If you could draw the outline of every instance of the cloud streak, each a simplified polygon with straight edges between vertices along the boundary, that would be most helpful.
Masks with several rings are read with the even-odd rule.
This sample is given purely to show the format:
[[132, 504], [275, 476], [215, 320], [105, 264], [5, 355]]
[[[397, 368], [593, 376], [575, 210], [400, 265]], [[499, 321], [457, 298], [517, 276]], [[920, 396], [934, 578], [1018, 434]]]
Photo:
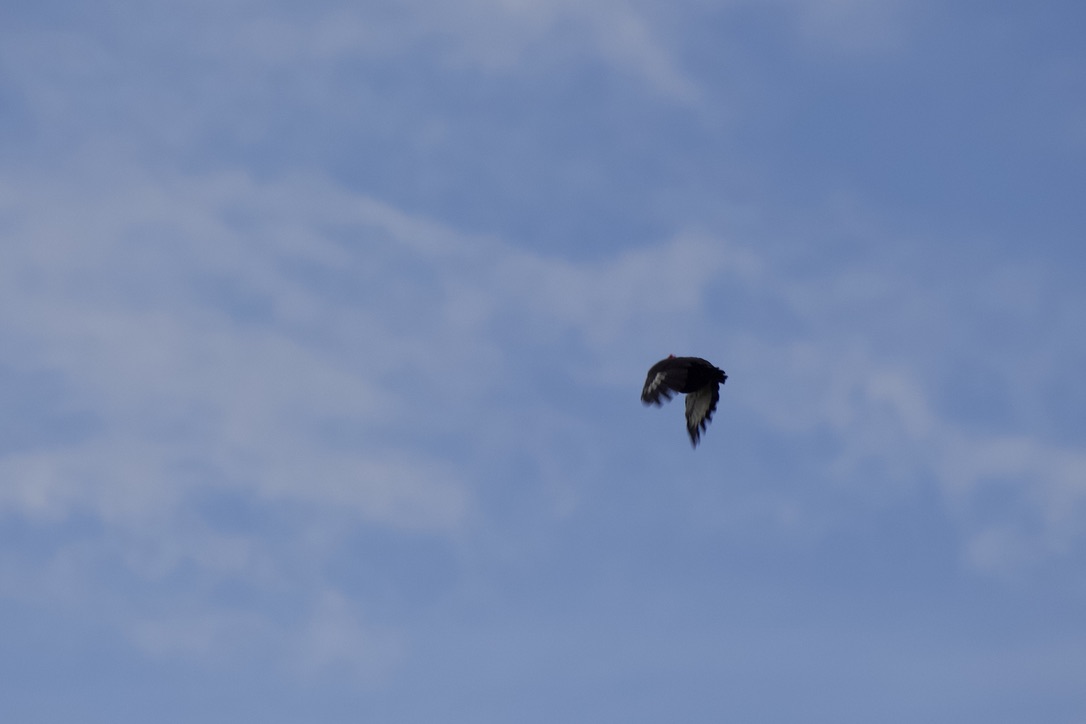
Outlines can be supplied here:
[[[34, 384], [23, 391], [39, 428], [63, 428], [51, 438], [13, 437], [0, 454], [0, 512], [12, 519], [63, 533], [50, 550], [8, 554], [7, 571], [34, 595], [56, 600], [76, 588], [106, 608], [119, 591], [93, 574], [120, 565], [138, 588], [195, 570], [202, 592], [234, 579], [270, 598], [277, 586], [307, 584], [310, 622], [233, 610], [181, 615], [161, 600], [135, 612], [128, 636], [147, 651], [210, 657], [231, 624], [255, 639], [280, 626], [291, 633], [270, 637], [318, 670], [347, 657], [333, 640], [376, 641], [377, 658], [399, 660], [410, 648], [395, 625], [370, 624], [321, 569], [359, 528], [393, 540], [422, 539], [471, 550], [482, 538], [516, 550], [493, 505], [512, 480], [544, 502], [531, 516], [564, 518], [589, 505], [623, 454], [652, 463], [653, 448], [622, 444], [645, 366], [667, 352], [704, 354], [730, 371], [724, 407], [763, 430], [775, 448], [790, 450], [801, 479], [774, 480], [749, 456], [738, 465], [796, 528], [844, 495], [855, 504], [825, 517], [839, 522], [934, 484], [960, 529], [963, 561], [978, 570], [1003, 573], [1080, 550], [1086, 518], [1083, 450], [1048, 434], [1038, 378], [1061, 387], [1082, 348], [1073, 344], [1078, 296], [1045, 290], [1052, 270], [984, 265], [940, 271], [905, 253], [829, 249], [823, 239], [843, 232], [816, 224], [742, 244], [724, 233], [676, 226], [657, 240], [608, 253], [546, 254], [505, 238], [470, 233], [351, 189], [322, 172], [274, 174], [159, 166], [120, 151], [125, 142], [110, 131], [53, 166], [0, 176], [0, 221], [7, 242], [0, 271], [0, 323], [4, 369]], [[445, 60], [494, 73], [516, 73], [532, 50], [573, 23], [575, 53], [586, 47], [671, 98], [691, 103], [700, 93], [659, 39], [646, 9], [622, 2], [594, 8], [478, 3], [476, 13], [494, 12], [492, 29], [433, 18], [401, 31], [421, 44], [448, 31]], [[373, 27], [346, 11], [294, 24], [268, 17], [216, 28], [195, 53], [217, 57], [217, 31], [245, 40], [226, 67], [244, 79], [315, 69], [314, 99], [345, 62], [402, 51], [380, 45]], [[65, 116], [66, 89], [84, 72], [102, 80], [116, 67], [111, 53], [81, 40], [49, 65], [20, 73], [32, 114]], [[990, 389], [1008, 389], [1001, 419], [980, 419], [948, 409], [945, 391], [959, 382], [947, 369], [981, 370]], [[216, 503], [276, 524], [245, 526], [207, 513]], [[869, 225], [843, 233], [891, 239], [898, 250], [910, 244]], [[178, 118], [178, 133], [205, 133], [207, 118]], [[1027, 349], [1006, 344], [1006, 326], [1039, 342]], [[477, 41], [519, 26], [507, 49]], [[148, 119], [177, 101], [152, 95]], [[205, 97], [200, 74], [179, 98]], [[761, 499], [728, 501], [743, 511], [765, 507]], [[27, 45], [5, 51], [26, 60]], [[984, 360], [972, 348], [1001, 352]]]
[[[507, 432], [492, 394], [510, 394], [539, 370], [523, 356], [561, 347], [598, 372], [572, 372], [581, 384], [611, 386], [640, 375], [646, 334], [688, 346], [707, 324], [741, 366], [764, 371], [731, 392], [744, 408], [787, 436], [831, 431], [840, 451], [826, 462], [835, 475], [854, 479], [875, 462], [892, 481], [934, 472], [954, 499], [997, 472], [1033, 484], [1023, 501], [1037, 507], [1044, 541], [1075, 539], [1081, 531], [1081, 453], [1026, 436], [1007, 446], [1007, 431], [973, 432], [933, 407], [927, 355], [900, 357], [901, 345], [872, 326], [889, 323], [914, 336], [926, 319], [888, 311], [947, 307], [953, 299], [921, 296], [912, 307], [902, 299], [915, 290], [897, 286], [876, 266], [831, 277], [789, 278], [768, 269], [787, 267], [740, 246], [693, 234], [596, 262], [548, 258], [493, 239], [465, 235], [309, 177], [262, 185], [239, 175], [157, 181], [135, 174], [83, 197], [84, 184], [6, 186], [12, 245], [5, 271], [4, 334], [24, 342], [6, 361], [12, 368], [50, 370], [67, 392], [63, 408], [86, 412], [95, 422], [76, 440], [54, 447], [10, 451], [0, 462], [8, 481], [1, 498], [7, 508], [39, 520], [57, 520], [82, 510], [114, 523], [166, 516], [202, 485], [247, 491], [263, 499], [354, 511], [362, 519], [403, 531], [456, 531], [471, 517], [477, 471], [463, 454], [418, 455], [422, 438], [455, 440], [460, 450], [484, 450], [466, 435], [460, 420], [471, 419], [478, 439], [524, 444]], [[773, 309], [800, 332], [785, 340], [758, 336], [742, 309]], [[742, 304], [713, 320], [713, 299], [723, 289]], [[521, 404], [559, 412], [538, 392], [521, 390]], [[46, 212], [58, 198], [67, 214], [61, 219]], [[812, 285], [838, 290], [835, 296], [815, 295]], [[897, 318], [869, 314], [872, 302]], [[838, 324], [851, 315], [858, 327]], [[529, 445], [542, 460], [548, 451]]]

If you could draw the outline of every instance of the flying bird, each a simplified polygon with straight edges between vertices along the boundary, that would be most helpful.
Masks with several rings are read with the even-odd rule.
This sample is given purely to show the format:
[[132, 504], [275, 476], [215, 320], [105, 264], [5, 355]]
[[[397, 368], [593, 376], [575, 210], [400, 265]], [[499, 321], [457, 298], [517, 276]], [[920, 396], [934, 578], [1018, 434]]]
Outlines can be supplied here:
[[687, 428], [692, 444], [696, 448], [699, 442], [701, 433], [707, 428], [719, 400], [719, 385], [726, 381], [728, 374], [704, 359], [696, 357], [677, 357], [670, 355], [665, 359], [659, 361], [649, 369], [641, 397], [643, 404], [660, 406], [664, 400], [670, 400], [674, 393], [685, 393]]

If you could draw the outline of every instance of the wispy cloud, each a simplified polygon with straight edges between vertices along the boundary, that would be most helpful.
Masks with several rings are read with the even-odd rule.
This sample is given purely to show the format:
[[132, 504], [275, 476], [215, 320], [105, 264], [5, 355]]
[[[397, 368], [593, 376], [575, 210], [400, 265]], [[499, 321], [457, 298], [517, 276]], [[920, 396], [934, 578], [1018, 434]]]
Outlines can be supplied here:
[[[327, 496], [388, 524], [454, 526], [466, 507], [459, 483], [443, 476], [414, 454], [394, 463], [391, 450], [363, 452], [355, 444], [331, 450], [320, 442], [322, 424], [343, 419], [363, 429], [405, 419], [405, 409], [379, 382], [395, 363], [377, 351], [411, 343], [409, 330], [396, 335], [397, 312], [382, 320], [371, 307], [360, 309], [350, 330], [341, 326], [352, 307], [375, 294], [373, 289], [353, 293], [342, 307], [335, 302], [337, 292], [305, 278], [328, 264], [346, 260], [345, 252], [313, 228], [300, 230], [298, 217], [275, 229], [266, 216], [278, 200], [239, 194], [229, 183], [217, 190], [120, 184], [109, 197], [65, 198], [66, 218], [56, 220], [46, 213], [51, 193], [70, 194], [74, 189], [38, 188], [12, 202], [29, 215], [9, 231], [15, 239], [6, 271], [8, 333], [29, 340], [25, 352], [10, 361], [15, 367], [43, 367], [58, 375], [69, 394], [66, 405], [91, 411], [98, 425], [60, 455], [30, 449], [7, 456], [6, 466], [40, 482], [18, 498], [25, 506], [67, 506], [87, 497], [99, 498], [100, 510], [138, 506], [162, 480], [193, 482], [187, 468], [209, 466], [220, 476], [270, 495]], [[419, 506], [416, 490], [433, 485], [439, 500], [435, 512]], [[175, 486], [163, 484], [157, 492], [168, 502]], [[374, 274], [362, 273], [346, 282], [363, 283]], [[305, 485], [275, 482], [305, 477]], [[396, 484], [378, 482], [391, 476]]]
[[[1058, 277], [1058, 270], [1018, 265], [1011, 269], [997, 259], [945, 257], [935, 264], [907, 250], [907, 245], [887, 244], [888, 251], [851, 255], [808, 266], [786, 260], [794, 254], [809, 261], [806, 251], [787, 253], [764, 262], [760, 285], [747, 299], [759, 308], [777, 308], [770, 324], [762, 317], [737, 324], [735, 364], [762, 374], [729, 390], [749, 412], [794, 441], [821, 437], [830, 446], [819, 456], [824, 474], [862, 495], [898, 500], [904, 491], [935, 485], [961, 530], [964, 560], [982, 570], [1006, 572], [1053, 555], [1064, 555], [1081, 546], [1086, 532], [1086, 459], [1082, 447], [1053, 433], [1050, 391], [1054, 385], [1074, 394], [1073, 380], [1053, 360], [1085, 359], [1076, 323], [1061, 310], [1080, 303], [1067, 288], [1058, 293], [1044, 280]], [[981, 399], [964, 404], [953, 401], [958, 394]], [[889, 234], [866, 227], [864, 234]]]
[[[282, 551], [296, 547], [323, 561], [335, 552], [337, 531], [359, 525], [387, 530], [389, 535], [459, 538], [474, 524], [478, 495], [503, 457], [529, 456], [539, 467], [539, 480], [564, 481], [580, 473], [554, 461], [553, 443], [574, 440], [582, 423], [531, 389], [532, 368], [521, 361], [569, 336], [596, 358], [622, 335], [681, 311], [694, 314], [714, 273], [752, 261], [692, 237], [585, 266], [518, 249], [500, 240], [468, 236], [309, 176], [262, 183], [241, 175], [164, 176], [114, 164], [107, 175], [76, 163], [65, 176], [30, 176], [1, 184], [7, 246], [0, 318], [8, 369], [42, 371], [63, 396], [37, 395], [42, 419], [75, 412], [88, 420], [68, 437], [9, 446], [0, 457], [0, 510], [35, 525], [63, 532], [93, 520], [92, 531], [57, 537], [54, 549], [10, 561], [10, 571], [31, 598], [76, 585], [89, 597], [110, 600], [117, 595], [92, 572], [121, 565], [133, 580], [151, 586], [193, 570], [204, 588], [229, 579], [262, 591], [303, 575], [304, 565]], [[224, 644], [217, 632], [230, 623], [212, 611], [175, 618], [151, 605], [130, 635], [149, 650], [196, 655]], [[244, 515], [281, 517], [285, 525], [239, 532], [202, 511], [217, 501], [236, 501]], [[310, 540], [309, 525], [331, 526], [331, 541]], [[339, 655], [317, 646], [308, 658], [322, 661]], [[558, 490], [555, 512], [576, 501]], [[76, 566], [64, 564], [80, 551], [91, 556]], [[651, 286], [664, 292], [656, 301], [643, 294]], [[266, 620], [236, 630], [262, 631]]]
[[[905, 285], [877, 261], [838, 273], [807, 269], [792, 277], [768, 270], [788, 267], [748, 248], [693, 233], [597, 262], [550, 258], [492, 239], [462, 234], [308, 176], [266, 184], [233, 175], [159, 181], [136, 175], [82, 197], [83, 184], [7, 186], [8, 210], [19, 209], [5, 273], [5, 333], [25, 342], [7, 361], [14, 367], [48, 369], [62, 380], [66, 407], [88, 412], [96, 423], [79, 438], [58, 446], [11, 451], [3, 458], [5, 506], [33, 518], [52, 521], [83, 510], [113, 523], [170, 515], [190, 493], [208, 485], [248, 491], [269, 502], [283, 500], [355, 512], [363, 519], [404, 531], [454, 531], [470, 518], [476, 470], [461, 453], [419, 453], [422, 436], [438, 436], [479, 452], [479, 440], [510, 440], [493, 394], [517, 393], [522, 405], [549, 406], [542, 394], [523, 390], [524, 358], [544, 349], [571, 351], [592, 373], [570, 371], [582, 384], [610, 386], [636, 377], [659, 344], [645, 346], [644, 335], [688, 345], [699, 328], [732, 341], [719, 347], [743, 368], [763, 371], [728, 391], [745, 409], [788, 436], [831, 433], [838, 451], [824, 461], [831, 474], [849, 480], [877, 474], [905, 486], [934, 473], [954, 500], [998, 471], [1021, 482], [1022, 503], [1036, 510], [1042, 548], [1057, 549], [1081, 533], [1081, 453], [1044, 440], [996, 427], [984, 431], [935, 407], [925, 327], [958, 298]], [[791, 335], [759, 335], [745, 309], [773, 309]], [[734, 306], [714, 320], [711, 298], [725, 290]], [[966, 515], [962, 523], [982, 536], [986, 524]], [[61, 220], [47, 212], [58, 198], [67, 212]], [[951, 325], [969, 324], [971, 313], [959, 309]], [[979, 295], [990, 281], [983, 273], [971, 284]], [[459, 425], [472, 418], [475, 444]], [[1013, 357], [1000, 374], [1014, 374]], [[544, 447], [529, 445], [542, 460]]]
[[[0, 714], [94, 709], [55, 676], [52, 660], [82, 650], [100, 673], [90, 697], [123, 699], [139, 669], [143, 720], [177, 696], [178, 678], [223, 679], [221, 701], [240, 710], [254, 696], [276, 715], [320, 721], [366, 698], [376, 719], [428, 719], [536, 709], [540, 719], [623, 718], [619, 711], [720, 714], [719, 674], [749, 694], [741, 720], [763, 709], [785, 670], [826, 713], [835, 683], [870, 676], [869, 712], [902, 702], [985, 715], [1003, 702], [1077, 696], [1083, 668], [1058, 641], [1080, 621], [1086, 529], [1086, 384], [1074, 184], [1081, 50], [1064, 7], [964, 9], [895, 0], [789, 0], [697, 2], [491, 0], [264, 3], [13, 4], [0, 27], [0, 574], [13, 695]], [[647, 366], [667, 353], [705, 355], [731, 374], [705, 445], [690, 451], [679, 404], [647, 412], [637, 396]], [[201, 695], [174, 716], [195, 721], [218, 701]], [[790, 695], [779, 719], [819, 707]], [[604, 702], [637, 680], [638, 698]], [[992, 676], [1008, 685], [993, 705]]]

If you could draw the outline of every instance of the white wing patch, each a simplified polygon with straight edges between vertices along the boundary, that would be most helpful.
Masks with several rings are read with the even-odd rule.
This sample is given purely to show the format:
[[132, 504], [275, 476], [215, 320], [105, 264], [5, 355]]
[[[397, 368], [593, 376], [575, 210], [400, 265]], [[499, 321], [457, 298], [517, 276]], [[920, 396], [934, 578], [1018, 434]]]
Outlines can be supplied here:
[[686, 395], [686, 414], [688, 431], [693, 445], [697, 445], [702, 431], [708, 426], [719, 398], [718, 385], [712, 384]]
[[656, 373], [654, 378], [645, 385], [642, 395], [642, 401], [648, 404], [661, 405], [660, 396], [670, 400], [672, 392], [665, 384], [667, 377], [667, 373], [663, 371]]

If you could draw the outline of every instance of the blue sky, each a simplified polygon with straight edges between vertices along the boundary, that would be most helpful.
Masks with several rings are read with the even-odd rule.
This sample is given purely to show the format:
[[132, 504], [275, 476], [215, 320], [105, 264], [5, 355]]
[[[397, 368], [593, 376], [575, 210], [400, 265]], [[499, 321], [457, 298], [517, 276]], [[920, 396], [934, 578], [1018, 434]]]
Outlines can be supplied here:
[[[1086, 203], [1086, 11], [1080, 3], [869, 0], [319, 2], [46, 2], [0, 8], [0, 719], [16, 722], [794, 722], [1081, 722], [1086, 715]], [[704, 356], [730, 373], [716, 417], [696, 452], [687, 441], [681, 402], [646, 410], [638, 399], [646, 368], [668, 353]]]

